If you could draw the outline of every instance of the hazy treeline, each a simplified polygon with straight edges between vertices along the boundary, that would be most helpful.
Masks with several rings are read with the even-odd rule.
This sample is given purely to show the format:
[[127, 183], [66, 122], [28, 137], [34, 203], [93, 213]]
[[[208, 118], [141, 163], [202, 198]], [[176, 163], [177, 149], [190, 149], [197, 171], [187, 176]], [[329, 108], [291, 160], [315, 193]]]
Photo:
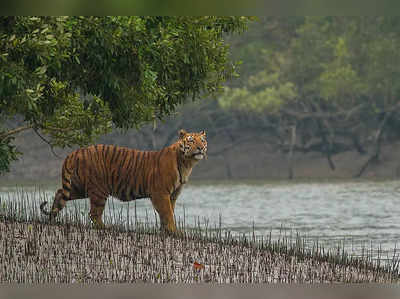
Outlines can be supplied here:
[[[400, 43], [400, 18], [396, 17], [266, 17], [253, 27], [248, 36], [237, 40], [238, 55], [250, 56], [249, 63], [243, 63], [244, 70], [240, 83], [230, 89], [218, 100], [223, 108], [238, 111], [246, 111], [264, 119], [272, 142], [288, 154], [289, 164], [294, 151], [303, 152], [319, 152], [326, 157], [331, 168], [336, 169], [332, 157], [340, 153], [354, 150], [370, 156], [355, 176], [360, 176], [371, 164], [379, 162], [382, 143], [398, 141], [400, 124], [399, 103], [400, 54], [397, 49]], [[373, 149], [369, 154], [368, 149], [372, 144]]]

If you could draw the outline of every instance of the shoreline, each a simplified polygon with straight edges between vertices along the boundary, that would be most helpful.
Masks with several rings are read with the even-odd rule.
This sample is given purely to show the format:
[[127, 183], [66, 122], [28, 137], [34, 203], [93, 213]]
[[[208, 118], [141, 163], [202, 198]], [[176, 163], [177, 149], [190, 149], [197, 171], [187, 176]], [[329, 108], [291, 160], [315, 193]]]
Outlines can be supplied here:
[[322, 249], [311, 251], [301, 247], [301, 243], [292, 245], [274, 241], [254, 242], [245, 238], [237, 239], [221, 236], [221, 232], [202, 232], [198, 230], [185, 231], [183, 237], [171, 236], [160, 233], [156, 227], [140, 226], [134, 231], [124, 231], [120, 226], [116, 225], [104, 230], [95, 229], [90, 226], [65, 223], [50, 225], [38, 221], [24, 222], [3, 218], [0, 222], [0, 251], [1, 255], [0, 272], [0, 282], [37, 283], [110, 283], [137, 282], [168, 283], [371, 283], [399, 283], [400, 275], [394, 271], [390, 272], [388, 267], [379, 266], [363, 259], [335, 255]]
[[95, 229], [84, 212], [76, 206], [62, 212], [54, 224], [46, 223], [39, 210], [39, 203], [48, 200], [45, 194], [36, 191], [33, 195], [21, 189], [13, 195], [12, 200], [1, 201], [0, 208], [0, 283], [113, 283], [136, 282], [173, 283], [400, 283], [399, 259], [397, 255], [387, 263], [374, 259], [368, 252], [361, 257], [350, 256], [343, 248], [328, 250], [317, 244], [311, 248], [306, 245], [307, 239], [298, 234], [294, 238], [284, 235], [279, 241], [269, 237], [259, 239], [253, 234], [235, 236], [221, 226], [221, 218], [215, 227], [210, 227], [208, 221], [195, 223], [192, 228], [185, 225], [185, 219], [178, 219], [177, 226], [183, 235], [173, 236], [164, 234], [159, 231], [157, 220], [154, 224], [150, 218], [140, 219], [136, 217], [136, 210], [124, 220], [120, 211], [113, 209], [106, 222], [106, 229]]
[[[250, 185], [272, 185], [274, 186], [282, 184], [325, 184], [358, 183], [371, 182], [373, 183], [396, 182], [400, 181], [395, 177], [370, 177], [350, 178], [352, 179], [337, 177], [322, 177], [318, 178], [308, 177], [299, 177], [291, 180], [283, 178], [269, 178], [239, 179], [225, 179], [215, 180], [198, 178], [196, 179], [191, 179], [186, 185], [191, 186], [225, 185], [235, 185], [239, 184]], [[5, 178], [0, 183], [0, 188], [21, 187], [36, 188], [40, 189], [42, 187], [51, 187], [55, 189], [60, 187], [60, 183], [59, 179], [46, 179], [42, 180], [24, 179], [20, 180]]]

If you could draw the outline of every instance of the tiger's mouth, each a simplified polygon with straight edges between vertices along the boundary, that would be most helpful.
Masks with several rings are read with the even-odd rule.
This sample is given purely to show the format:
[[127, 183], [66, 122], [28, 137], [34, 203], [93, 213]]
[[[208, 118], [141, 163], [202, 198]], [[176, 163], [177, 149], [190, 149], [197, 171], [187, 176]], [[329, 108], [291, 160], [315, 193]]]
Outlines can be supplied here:
[[193, 157], [198, 160], [200, 160], [204, 158], [204, 154], [202, 153], [197, 153], [199, 154], [194, 154]]
[[197, 152], [192, 154], [192, 158], [196, 159], [197, 160], [201, 160], [205, 157], [205, 153], [201, 152]]

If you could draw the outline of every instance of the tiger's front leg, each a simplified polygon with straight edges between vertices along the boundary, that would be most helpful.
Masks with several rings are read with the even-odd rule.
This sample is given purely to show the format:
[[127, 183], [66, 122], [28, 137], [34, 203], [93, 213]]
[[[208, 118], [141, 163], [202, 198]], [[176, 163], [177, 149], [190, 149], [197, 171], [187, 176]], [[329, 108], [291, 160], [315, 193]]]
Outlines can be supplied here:
[[175, 210], [175, 207], [176, 201], [178, 197], [181, 192], [182, 189], [182, 185], [178, 187], [172, 194], [170, 198], [171, 199], [171, 203], [173, 214]]
[[161, 229], [174, 233], [176, 232], [176, 225], [175, 223], [173, 211], [171, 203], [171, 199], [169, 194], [156, 194], [151, 196], [151, 201], [153, 206], [159, 215], [161, 225]]

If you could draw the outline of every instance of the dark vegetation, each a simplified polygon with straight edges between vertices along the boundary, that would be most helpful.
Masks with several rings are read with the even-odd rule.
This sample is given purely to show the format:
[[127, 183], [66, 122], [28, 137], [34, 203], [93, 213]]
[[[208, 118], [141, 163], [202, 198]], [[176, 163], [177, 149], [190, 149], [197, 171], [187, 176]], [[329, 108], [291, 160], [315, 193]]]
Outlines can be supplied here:
[[235, 64], [228, 59], [228, 48], [223, 38], [224, 34], [237, 33], [245, 30], [250, 19], [246, 17], [50, 17], [17, 17], [0, 17], [0, 173], [8, 171], [10, 163], [17, 158], [18, 152], [13, 144], [14, 136], [25, 130], [32, 130], [49, 145], [63, 147], [93, 143], [95, 138], [110, 131], [111, 127], [126, 129], [139, 127], [145, 123], [152, 122], [172, 114], [178, 105], [212, 94], [222, 89], [222, 83], [235, 74]]
[[104, 230], [94, 229], [78, 207], [64, 210], [58, 224], [50, 225], [43, 222], [40, 216], [38, 204], [45, 199], [39, 191], [27, 193], [20, 189], [11, 199], [3, 198], [1, 202], [0, 243], [0, 282], [37, 283], [65, 283], [124, 282], [193, 283], [201, 282], [246, 283], [268, 282], [273, 283], [355, 283], [368, 282], [391, 283], [399, 281], [399, 262], [395, 256], [386, 263], [371, 259], [367, 251], [363, 257], [354, 257], [347, 255], [345, 251], [340, 249], [329, 251], [319, 246], [317, 241], [312, 248], [305, 246], [306, 240], [297, 234], [293, 239], [286, 237], [276, 240], [270, 238], [258, 239], [252, 234], [234, 237], [229, 232], [222, 229], [220, 224], [210, 225], [208, 221], [190, 228], [184, 226], [185, 219], [179, 219], [178, 223], [183, 235], [179, 236], [170, 236], [160, 233], [157, 224], [151, 224], [150, 218], [138, 219], [133, 215], [127, 215], [128, 221], [122, 221], [121, 213], [127, 213], [114, 208], [111, 215], [107, 220], [108, 228]]

